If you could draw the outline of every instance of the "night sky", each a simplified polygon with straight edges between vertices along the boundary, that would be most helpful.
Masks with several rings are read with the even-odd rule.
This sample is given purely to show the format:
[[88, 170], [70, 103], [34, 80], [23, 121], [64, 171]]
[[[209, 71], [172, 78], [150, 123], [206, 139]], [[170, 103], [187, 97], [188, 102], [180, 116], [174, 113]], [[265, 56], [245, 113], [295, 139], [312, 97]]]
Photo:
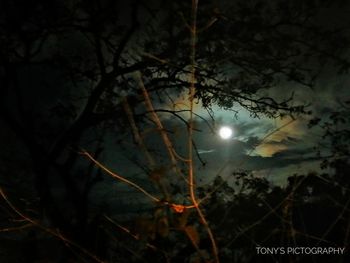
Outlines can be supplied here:
[[[80, 246], [69, 244], [88, 260], [97, 261], [78, 247], [83, 247], [109, 262], [113, 262], [110, 252], [102, 252], [92, 245], [99, 238], [90, 233], [106, 226], [101, 220], [106, 215], [127, 224], [142, 216], [156, 218], [160, 204], [190, 204], [187, 184], [181, 176], [188, 176], [187, 164], [189, 127], [193, 127], [193, 155], [197, 194], [211, 187], [218, 175], [224, 180], [221, 185], [239, 191], [236, 173], [250, 174], [252, 181], [267, 183], [266, 196], [276, 190], [276, 198], [290, 193], [291, 176], [326, 175], [339, 185], [348, 183], [343, 175], [347, 173], [349, 157], [349, 44], [350, 6], [347, 1], [207, 1], [198, 2], [195, 64], [191, 63], [191, 9], [196, 1], [113, 1], [109, 0], [69, 1], [0, 1], [0, 183], [3, 199], [0, 210], [0, 229], [14, 228], [11, 218], [24, 217], [11, 208], [11, 203], [44, 229], [58, 229]], [[0, 262], [68, 262], [75, 257], [62, 246], [56, 252], [53, 245], [47, 249], [59, 258], [49, 261], [40, 242], [28, 261], [21, 261], [29, 253], [25, 242], [43, 238], [34, 231], [10, 233], [6, 230], [0, 232]], [[159, 205], [152, 202], [140, 191], [113, 178], [94, 165], [84, 152], [90, 153], [94, 158], [119, 175], [137, 184], [160, 199]], [[179, 170], [175, 171], [162, 137], [166, 133], [176, 151]], [[194, 117], [191, 125], [189, 110], [191, 80], [190, 74], [195, 69]], [[242, 219], [215, 227], [218, 234], [240, 226], [239, 220], [250, 223], [251, 218], [244, 214]], [[161, 231], [156, 238], [147, 236], [142, 242], [150, 241], [155, 246], [162, 244], [166, 251], [175, 238], [165, 242]], [[221, 190], [202, 206], [212, 221], [210, 204], [220, 203]], [[219, 129], [224, 126], [231, 127], [233, 134], [228, 140], [219, 137]], [[24, 241], [23, 251], [17, 259], [10, 244]], [[200, 245], [210, 255], [209, 242], [203, 236], [204, 231], [194, 232], [204, 240]], [[174, 211], [169, 208], [168, 215], [163, 217], [173, 230]], [[231, 201], [247, 208], [249, 199], [234, 197]], [[180, 246], [178, 250], [205, 258], [197, 249], [191, 252]], [[143, 85], [155, 111], [150, 110], [142, 90]], [[231, 259], [246, 253], [245, 242], [241, 252], [232, 252]], [[174, 262], [205, 262], [179, 258], [174, 256]], [[157, 127], [152, 113], [157, 115], [164, 128]], [[228, 262], [225, 252], [221, 250], [222, 262]], [[194, 234], [184, 228], [192, 243]], [[339, 192], [340, 203], [348, 200]], [[337, 167], [339, 161], [344, 162], [343, 171]], [[200, 228], [195, 219], [191, 219], [195, 229]], [[218, 242], [227, 243], [221, 235]], [[243, 256], [240, 262], [251, 262]], [[134, 258], [128, 262], [141, 262]]]

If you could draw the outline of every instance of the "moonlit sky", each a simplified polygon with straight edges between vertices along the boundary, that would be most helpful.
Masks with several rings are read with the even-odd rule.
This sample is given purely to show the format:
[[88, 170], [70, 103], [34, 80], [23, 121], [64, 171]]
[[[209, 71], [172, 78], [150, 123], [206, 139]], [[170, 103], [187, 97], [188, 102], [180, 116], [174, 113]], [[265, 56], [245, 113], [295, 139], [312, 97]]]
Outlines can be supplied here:
[[[325, 69], [325, 75], [318, 81], [313, 89], [307, 88], [295, 89], [295, 103], [300, 103], [310, 104], [309, 109], [313, 112], [312, 116], [305, 115], [297, 117], [294, 121], [288, 117], [281, 119], [270, 119], [263, 116], [254, 119], [244, 108], [239, 107], [233, 108], [238, 111], [238, 115], [231, 111], [226, 111], [216, 106], [212, 107], [216, 122], [213, 123], [207, 112], [198, 105], [195, 109], [198, 114], [207, 119], [212, 126], [211, 129], [205, 122], [198, 119], [195, 126], [201, 131], [195, 133], [195, 137], [201, 158], [207, 162], [205, 168], [198, 166], [200, 177], [205, 181], [215, 175], [219, 174], [227, 178], [234, 170], [241, 169], [251, 170], [258, 176], [266, 177], [271, 183], [284, 185], [288, 176], [316, 171], [320, 171], [319, 166], [321, 159], [317, 157], [314, 147], [320, 146], [325, 156], [328, 150], [319, 145], [322, 140], [322, 131], [317, 128], [308, 129], [308, 121], [315, 116], [324, 116], [339, 107], [339, 102], [350, 96], [348, 87], [350, 83], [346, 75], [340, 76], [330, 70]], [[231, 126], [235, 132], [230, 140], [224, 140], [211, 131], [222, 126]], [[269, 92], [273, 95], [281, 98], [290, 96], [285, 90], [292, 90], [292, 86], [287, 87], [277, 87]], [[263, 142], [260, 141], [267, 136]], [[283, 126], [282, 130], [277, 130]]]

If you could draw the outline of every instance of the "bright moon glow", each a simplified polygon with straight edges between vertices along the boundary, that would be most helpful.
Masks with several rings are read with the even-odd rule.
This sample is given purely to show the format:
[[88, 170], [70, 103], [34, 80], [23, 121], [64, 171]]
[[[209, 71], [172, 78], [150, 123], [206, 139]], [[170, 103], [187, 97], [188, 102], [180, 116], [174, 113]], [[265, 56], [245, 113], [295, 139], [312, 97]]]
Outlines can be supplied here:
[[221, 129], [220, 127], [219, 134], [222, 139], [228, 139], [232, 136], [233, 132], [234, 131], [230, 128], [228, 127], [222, 127]]

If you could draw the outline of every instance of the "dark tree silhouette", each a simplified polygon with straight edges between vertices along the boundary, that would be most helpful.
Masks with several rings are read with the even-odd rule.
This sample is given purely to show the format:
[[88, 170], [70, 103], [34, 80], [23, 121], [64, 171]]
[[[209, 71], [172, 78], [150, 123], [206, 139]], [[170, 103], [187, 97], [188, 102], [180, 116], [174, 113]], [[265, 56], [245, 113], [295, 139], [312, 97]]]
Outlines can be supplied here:
[[[31, 226], [12, 224], [8, 220], [19, 217], [63, 241], [44, 244], [38, 231], [32, 229], [5, 236], [1, 243], [9, 244], [9, 239], [21, 240], [25, 248], [20, 258], [29, 262], [40, 260], [66, 262], [73, 257], [96, 261], [100, 258], [110, 261], [133, 254], [136, 262], [142, 257], [158, 258], [159, 263], [172, 259], [185, 262], [194, 253], [205, 259], [210, 246], [193, 214], [181, 211], [183, 207], [171, 206], [172, 197], [184, 189], [187, 183], [163, 178], [174, 166], [174, 154], [169, 144], [165, 143], [170, 156], [156, 152], [157, 159], [148, 158], [148, 165], [139, 155], [155, 154], [144, 141], [142, 132], [152, 129], [160, 130], [159, 141], [170, 133], [167, 127], [155, 126], [157, 119], [152, 113], [167, 114], [176, 118], [191, 130], [192, 125], [182, 114], [190, 111], [179, 103], [181, 96], [187, 97], [191, 81], [187, 76], [195, 71], [195, 91], [193, 99], [210, 112], [213, 104], [236, 112], [238, 106], [247, 109], [252, 116], [276, 118], [287, 115], [310, 114], [307, 105], [295, 104], [292, 89], [282, 99], [273, 96], [268, 90], [291, 83], [311, 88], [325, 63], [332, 63], [342, 74], [348, 70], [350, 64], [344, 57], [348, 44], [346, 29], [339, 25], [326, 25], [320, 20], [328, 15], [327, 10], [334, 8], [336, 13], [342, 11], [339, 1], [272, 1], [268, 3], [257, 1], [203, 1], [198, 5], [196, 44], [191, 46], [191, 1], [114, 1], [110, 0], [68, 1], [13, 1], [5, 0], [0, 2], [0, 77], [1, 169], [2, 206], [1, 221], [7, 232], [14, 225], [20, 230]], [[311, 175], [294, 178], [286, 189], [270, 188], [267, 182], [243, 173], [236, 175], [242, 191], [238, 193], [218, 177], [209, 188], [198, 189], [203, 195], [220, 185], [208, 198], [205, 208], [223, 249], [241, 248], [235, 255], [225, 250], [219, 251], [224, 261], [242, 255], [242, 261], [250, 259], [247, 250], [251, 245], [239, 232], [250, 225], [252, 230], [247, 230], [251, 239], [259, 242], [272, 231], [272, 240], [280, 240], [279, 223], [291, 236], [294, 229], [307, 234], [309, 225], [302, 226], [291, 210], [297, 207], [304, 212], [304, 218], [312, 218], [306, 200], [308, 186], [319, 192], [323, 183]], [[152, 180], [144, 185], [147, 189], [155, 186], [164, 199], [148, 212], [152, 217], [152, 222], [142, 221], [139, 233], [122, 233], [128, 235], [116, 240], [112, 233], [125, 229], [108, 218], [108, 208], [102, 206], [98, 209], [92, 209], [91, 202], [97, 192], [93, 190], [104, 178], [101, 171], [81, 156], [82, 149], [88, 149], [93, 160], [101, 160], [110, 154], [109, 148], [112, 135], [119, 146], [137, 157], [130, 159]], [[326, 137], [331, 138], [334, 159], [324, 165], [333, 167], [339, 183], [349, 185], [344, 172], [349, 164], [338, 156], [345, 155], [348, 159], [348, 130], [332, 131], [335, 123], [348, 122], [343, 111], [332, 114], [333, 124], [325, 123]], [[339, 202], [339, 208], [328, 207], [334, 216], [343, 215], [337, 223], [340, 230], [347, 212], [341, 213], [339, 209], [347, 208], [345, 194], [331, 197]], [[253, 221], [260, 216], [264, 222], [269, 219], [268, 227], [256, 228]], [[229, 241], [223, 239], [225, 231], [234, 226], [236, 235]], [[267, 217], [262, 216], [273, 208], [260, 205], [260, 199], [277, 209]], [[323, 229], [322, 221], [319, 229], [309, 231], [317, 237]], [[191, 61], [190, 50], [196, 50], [195, 64]], [[152, 109], [148, 104], [147, 96], [158, 107]], [[321, 206], [323, 199], [317, 194], [315, 203]], [[167, 234], [170, 228], [180, 229], [179, 233]], [[293, 201], [278, 203], [288, 195]], [[177, 172], [182, 175], [184, 167], [179, 165]], [[138, 244], [130, 240], [130, 235], [139, 240]], [[219, 213], [226, 215], [220, 224]], [[54, 253], [43, 253], [44, 248]], [[331, 182], [333, 177], [323, 175]], [[171, 253], [174, 244], [177, 252]], [[349, 230], [343, 240], [348, 240]], [[130, 142], [128, 149], [123, 142]], [[296, 206], [294, 200], [302, 200]]]

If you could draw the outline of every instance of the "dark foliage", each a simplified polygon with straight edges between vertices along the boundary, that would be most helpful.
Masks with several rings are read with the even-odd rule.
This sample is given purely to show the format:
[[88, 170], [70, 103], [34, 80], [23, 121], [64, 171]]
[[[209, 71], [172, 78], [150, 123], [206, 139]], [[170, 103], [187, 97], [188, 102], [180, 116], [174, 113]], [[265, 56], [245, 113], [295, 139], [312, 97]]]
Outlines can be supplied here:
[[[0, 4], [0, 117], [1, 133], [0, 185], [13, 205], [23, 214], [39, 223], [39, 228], [17, 224], [18, 214], [5, 200], [1, 201], [0, 225], [4, 228], [0, 237], [0, 262], [74, 262], [95, 260], [84, 251], [110, 262], [138, 262], [144, 260], [155, 262], [196, 262], [198, 255], [207, 258], [210, 245], [197, 219], [191, 211], [177, 211], [161, 204], [137, 205], [128, 204], [127, 212], [133, 209], [143, 212], [147, 217], [131, 215], [123, 224], [132, 231], [128, 233], [108, 217], [113, 209], [122, 210], [122, 205], [100, 197], [98, 187], [103, 183], [109, 187], [105, 192], [113, 191], [113, 186], [103, 174], [79, 154], [85, 148], [92, 152], [95, 159], [104, 160], [114, 153], [109, 147], [119, 147], [116, 155], [129, 157], [134, 165], [129, 169], [143, 174], [142, 180], [151, 179], [144, 186], [154, 192], [160, 192], [166, 203], [170, 198], [161, 182], [170, 169], [165, 156], [156, 148], [159, 142], [149, 141], [157, 158], [157, 167], [148, 167], [140, 156], [141, 147], [130, 131], [133, 121], [144, 131], [155, 130], [140, 89], [140, 78], [154, 102], [159, 106], [158, 113], [168, 114], [188, 126], [187, 120], [176, 110], [178, 97], [187, 96], [189, 84], [189, 34], [190, 1], [117, 1], [113, 0], [65, 1], [19, 1], [2, 0]], [[196, 64], [196, 102], [209, 110], [214, 105], [236, 112], [238, 106], [246, 109], [255, 117], [275, 118], [288, 115], [295, 117], [301, 114], [311, 114], [306, 105], [293, 103], [293, 90], [286, 91], [283, 98], [274, 96], [270, 89], [289, 84], [311, 88], [322, 69], [321, 64], [332, 63], [340, 73], [347, 73], [350, 64], [343, 56], [349, 46], [345, 27], [334, 25], [323, 25], [322, 18], [327, 16], [327, 9], [343, 7], [338, 1], [255, 1], [202, 1], [198, 14], [198, 34]], [[346, 172], [349, 168], [348, 102], [341, 111], [332, 113], [329, 121], [314, 119], [312, 125], [321, 124], [331, 148], [331, 157], [323, 162], [323, 167], [332, 167], [334, 174], [311, 174], [290, 177], [287, 188], [272, 187], [266, 180], [252, 176], [249, 172], [234, 173], [236, 186], [232, 187], [224, 179], [217, 177], [213, 183], [198, 189], [198, 194], [206, 199], [203, 204], [218, 241], [222, 262], [256, 262], [250, 252], [258, 245], [272, 246], [276, 245], [307, 244], [342, 246], [349, 241], [349, 180]], [[181, 192], [186, 185], [170, 178], [167, 182], [172, 198]], [[11, 227], [19, 227], [19, 231], [11, 232]]]

